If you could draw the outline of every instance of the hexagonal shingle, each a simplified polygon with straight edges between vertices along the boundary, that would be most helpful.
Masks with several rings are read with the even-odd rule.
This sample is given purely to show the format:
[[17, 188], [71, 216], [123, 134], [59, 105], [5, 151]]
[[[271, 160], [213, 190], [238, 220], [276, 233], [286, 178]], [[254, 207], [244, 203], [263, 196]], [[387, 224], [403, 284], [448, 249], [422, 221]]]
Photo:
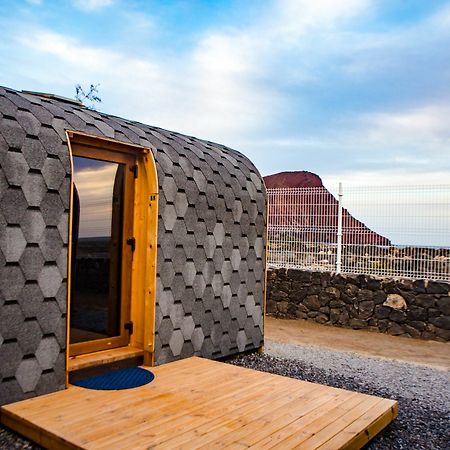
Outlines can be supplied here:
[[19, 264], [25, 276], [26, 280], [37, 280], [38, 277], [43, 267], [45, 261], [40, 248], [36, 247], [27, 247], [21, 256]]
[[30, 358], [22, 361], [19, 366], [15, 374], [16, 379], [22, 389], [24, 393], [31, 392], [35, 389], [41, 375], [42, 371], [36, 359], [34, 358]]
[[41, 127], [38, 136], [39, 139], [44, 146], [48, 153], [54, 155], [60, 155], [62, 148], [62, 140], [53, 128], [47, 127]]
[[202, 298], [206, 285], [205, 281], [202, 274], [196, 274], [196, 275], [193, 282], [193, 289], [197, 298]]
[[185, 266], [187, 260], [184, 248], [182, 247], [177, 247], [175, 249], [172, 261], [173, 267], [175, 272], [178, 273], [182, 273]]
[[25, 197], [21, 189], [8, 189], [3, 196], [0, 205], [1, 210], [8, 224], [20, 224], [25, 213], [28, 205]]
[[39, 310], [44, 299], [43, 295], [38, 285], [33, 283], [34, 284], [26, 284], [21, 291], [18, 297], [18, 301], [20, 306], [23, 313], [26, 318], [30, 318], [35, 317]]
[[39, 242], [39, 246], [46, 261], [56, 261], [60, 254], [63, 247], [63, 242], [60, 234], [58, 228], [46, 228], [43, 233]]
[[192, 317], [194, 321], [195, 325], [201, 325], [203, 321], [205, 313], [205, 309], [204, 302], [201, 300], [197, 300], [193, 303], [192, 308]]
[[59, 222], [57, 226], [57, 228], [61, 237], [62, 242], [65, 244], [69, 243], [68, 242], [69, 236], [68, 237], [69, 231], [69, 214], [65, 213], [64, 213], [61, 217]]
[[263, 322], [263, 314], [262, 309], [260, 305], [256, 305], [258, 306], [255, 306], [251, 315], [252, 315], [253, 322], [255, 326], [258, 326], [262, 324]]
[[28, 172], [29, 167], [24, 157], [21, 153], [13, 152], [8, 151], [2, 163], [2, 167], [7, 180], [10, 185], [20, 186], [23, 182]]
[[162, 190], [167, 201], [170, 202], [174, 202], [178, 189], [177, 185], [173, 177], [166, 176], [164, 179], [162, 186]]
[[21, 150], [29, 167], [32, 169], [40, 170], [43, 166], [47, 158], [47, 154], [42, 144], [39, 140], [28, 137], [25, 140]]
[[0, 332], [4, 339], [15, 339], [19, 331], [22, 326], [24, 321], [24, 317], [19, 305], [17, 304], [8, 304], [2, 306], [0, 317]]
[[254, 246], [255, 253], [257, 258], [261, 258], [263, 257], [264, 247], [264, 243], [263, 238], [259, 237], [257, 238], [256, 238]]
[[169, 341], [169, 346], [174, 356], [178, 356], [182, 353], [181, 352], [184, 342], [184, 338], [182, 333], [181, 330], [175, 330], [172, 335]]
[[52, 369], [57, 359], [60, 352], [60, 348], [58, 343], [54, 337], [50, 336], [45, 338], [41, 340], [35, 354], [38, 362], [40, 366], [43, 370]]
[[212, 280], [212, 286], [214, 293], [215, 296], [221, 296], [223, 288], [223, 279], [221, 273], [215, 273]]
[[204, 192], [205, 192], [207, 185], [207, 181], [203, 173], [199, 170], [195, 169], [194, 172], [193, 176], [194, 180], [197, 186], [199, 191]]
[[225, 235], [225, 232], [224, 227], [222, 223], [217, 223], [214, 228], [213, 234], [216, 242], [217, 247], [218, 246], [222, 246]]
[[237, 316], [237, 321], [239, 325], [240, 328], [243, 328], [245, 325], [248, 316], [245, 307], [240, 306]]
[[24, 321], [21, 326], [19, 332], [16, 337], [19, 345], [24, 355], [34, 354], [40, 343], [42, 338], [42, 331], [39, 324], [35, 319], [30, 321]]
[[242, 259], [241, 254], [239, 249], [233, 249], [231, 258], [231, 262], [233, 269], [234, 270], [238, 270]]
[[228, 334], [224, 334], [221, 338], [220, 346], [221, 354], [222, 356], [226, 356], [229, 355], [231, 346], [232, 346], [231, 341], [231, 340]]
[[0, 366], [0, 379], [10, 377], [14, 375], [22, 359], [23, 354], [17, 342], [12, 341], [5, 343], [4, 341], [0, 347], [0, 361], [2, 362]]
[[251, 316], [255, 307], [255, 301], [253, 295], [248, 295], [245, 303], [245, 307], [248, 315]]
[[199, 243], [199, 245], [203, 245], [204, 247], [207, 258], [213, 258], [215, 250], [216, 250], [216, 242], [214, 236], [210, 234], [208, 234], [203, 244]]
[[184, 188], [186, 193], [186, 197], [188, 202], [190, 206], [195, 206], [199, 196], [199, 191], [197, 186], [193, 180], [187, 180], [186, 184]]
[[[185, 240], [187, 239], [187, 230], [184, 221], [181, 219], [177, 219], [172, 229], [173, 238], [174, 238], [176, 244], [183, 244], [184, 247]], [[171, 206], [170, 204], [168, 207]]]
[[204, 334], [201, 328], [200, 327], [194, 329], [191, 340], [194, 350], [194, 351], [198, 352], [201, 350], [204, 340]]
[[233, 210], [233, 217], [235, 222], [240, 222], [243, 210], [241, 201], [240, 200], [236, 200], [234, 201]]
[[19, 266], [4, 266], [0, 272], [0, 292], [2, 292], [4, 299], [8, 301], [17, 300], [18, 297], [25, 284], [25, 279]]
[[188, 263], [187, 261], [183, 269], [183, 276], [186, 286], [192, 286], [197, 272], [194, 262], [190, 261]]
[[61, 216], [64, 212], [64, 207], [62, 203], [61, 199], [58, 193], [54, 192], [47, 192], [41, 202], [40, 207], [42, 214], [44, 220], [47, 225], [57, 226], [60, 220]]
[[33, 136], [37, 136], [40, 130], [41, 126], [40, 122], [33, 114], [28, 111], [19, 110], [17, 114], [17, 120], [24, 130], [27, 135]]
[[171, 320], [167, 317], [168, 318], [163, 318], [159, 327], [157, 330], [157, 332], [161, 341], [162, 345], [166, 345], [168, 344], [173, 332], [173, 326]]
[[225, 259], [222, 251], [221, 248], [216, 248], [214, 252], [213, 259], [214, 265], [216, 272], [221, 272], [224, 262]]
[[221, 272], [224, 283], [230, 283], [233, 270], [233, 269], [230, 261], [224, 261], [222, 265], [222, 267], [220, 271]]
[[26, 241], [23, 234], [22, 230], [18, 227], [6, 227], [0, 238], [0, 248], [7, 262], [18, 262], [24, 250], [26, 245]]
[[1, 134], [8, 144], [10, 148], [19, 149], [21, 148], [26, 137], [26, 133], [20, 125], [16, 120], [12, 120], [8, 118], [3, 118], [1, 123], [2, 127]]
[[177, 213], [175, 209], [174, 205], [166, 205], [165, 209], [162, 212], [162, 219], [164, 223], [164, 226], [167, 231], [172, 231], [174, 226], [177, 219]]
[[242, 352], [244, 351], [246, 346], [247, 340], [247, 338], [244, 330], [240, 330], [237, 335], [236, 341], [238, 348], [239, 351]]
[[181, 328], [182, 333], [185, 340], [190, 340], [192, 336], [193, 332], [195, 328], [195, 324], [193, 319], [192, 316], [184, 316], [183, 319], [182, 323]]
[[216, 348], [217, 347], [221, 344], [220, 343], [223, 333], [222, 327], [221, 327], [220, 323], [215, 323], [212, 328], [211, 333], [211, 340]]
[[47, 187], [43, 178], [41, 174], [35, 173], [29, 173], [22, 185], [22, 190], [24, 194], [29, 206], [40, 206], [41, 203], [44, 197], [47, 192]]
[[45, 298], [55, 297], [57, 293], [62, 282], [62, 278], [60, 272], [56, 266], [44, 266], [38, 278], [38, 283], [41, 289], [43, 294]]
[[228, 309], [224, 309], [221, 314], [219, 320], [222, 327], [222, 329], [224, 332], [228, 332], [229, 329], [231, 324], [232, 319], [230, 310]]
[[66, 172], [61, 163], [58, 159], [52, 158], [47, 158], [42, 169], [42, 175], [48, 188], [51, 189], [58, 190], [60, 187], [65, 177]]
[[28, 243], [37, 243], [39, 240], [45, 228], [45, 223], [43, 219], [40, 211], [36, 210], [27, 210], [24, 215], [20, 225], [24, 235]]
[[41, 306], [36, 315], [36, 317], [44, 334], [54, 333], [58, 339], [57, 333], [60, 329], [65, 327], [65, 318], [63, 317], [58, 304], [56, 301], [44, 301]]
[[207, 201], [210, 207], [215, 207], [218, 197], [218, 195], [216, 187], [212, 184], [208, 183], [206, 189], [206, 193]]
[[173, 328], [180, 328], [183, 322], [184, 315], [184, 311], [181, 303], [175, 303], [170, 306], [169, 316], [172, 323]]
[[174, 203], [174, 204], [178, 217], [183, 217], [185, 214], [188, 207], [188, 203], [185, 192], [177, 192], [175, 196]]
[[172, 262], [168, 261], [164, 261], [166, 262], [161, 263], [161, 268], [159, 271], [159, 276], [161, 280], [163, 287], [168, 288], [172, 286], [173, 281], [175, 273], [175, 271]]
[[222, 304], [224, 308], [228, 308], [230, 305], [232, 296], [231, 289], [229, 285], [225, 285], [223, 288], [221, 295], [221, 298]]

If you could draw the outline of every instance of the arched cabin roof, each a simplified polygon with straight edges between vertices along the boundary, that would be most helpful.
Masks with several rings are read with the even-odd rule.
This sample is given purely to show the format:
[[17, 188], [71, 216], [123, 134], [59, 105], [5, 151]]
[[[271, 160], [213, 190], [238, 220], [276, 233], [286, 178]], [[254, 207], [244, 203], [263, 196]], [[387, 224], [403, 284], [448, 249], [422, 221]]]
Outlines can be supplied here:
[[[14, 239], [15, 244], [7, 249], [0, 244], [0, 264], [3, 282], [0, 287], [6, 300], [18, 300], [21, 311], [17, 312], [17, 321], [25, 320], [28, 313], [22, 303], [24, 290], [37, 283], [42, 294], [36, 289], [32, 295], [55, 299], [59, 309], [51, 302], [46, 302], [47, 313], [38, 314], [37, 319], [44, 333], [53, 333], [63, 351], [65, 344], [65, 298], [63, 294], [67, 276], [67, 251], [70, 181], [70, 162], [65, 130], [70, 130], [149, 147], [153, 153], [158, 173], [159, 195], [155, 361], [160, 363], [194, 354], [218, 357], [259, 347], [263, 343], [266, 195], [263, 181], [255, 166], [242, 154], [225, 146], [87, 109], [78, 102], [45, 94], [37, 95], [0, 87], [0, 223]], [[26, 268], [26, 261], [31, 259], [38, 246], [45, 265], [39, 271]], [[62, 372], [55, 369], [59, 378]]]

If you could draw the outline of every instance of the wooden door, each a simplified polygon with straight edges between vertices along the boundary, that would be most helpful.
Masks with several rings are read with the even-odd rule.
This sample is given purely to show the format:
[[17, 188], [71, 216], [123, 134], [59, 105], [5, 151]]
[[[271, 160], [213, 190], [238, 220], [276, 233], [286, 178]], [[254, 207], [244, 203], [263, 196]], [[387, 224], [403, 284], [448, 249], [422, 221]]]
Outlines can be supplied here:
[[133, 231], [134, 185], [136, 159], [133, 155], [98, 149], [78, 147], [73, 153], [72, 249], [71, 266], [71, 288], [69, 340], [69, 352], [71, 356], [124, 346], [128, 345], [132, 329], [130, 321], [131, 268], [134, 246]]

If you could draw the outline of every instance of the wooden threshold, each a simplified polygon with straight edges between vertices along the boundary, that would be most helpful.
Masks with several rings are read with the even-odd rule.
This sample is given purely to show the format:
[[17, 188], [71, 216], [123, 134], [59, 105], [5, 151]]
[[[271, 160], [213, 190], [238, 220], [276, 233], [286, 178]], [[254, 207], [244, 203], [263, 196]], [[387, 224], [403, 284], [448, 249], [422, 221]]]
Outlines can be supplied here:
[[360, 449], [397, 416], [397, 402], [377, 397], [311, 383], [194, 357], [153, 368], [155, 379], [150, 384], [133, 389], [117, 391], [97, 391], [71, 386], [66, 390], [4, 406], [0, 410], [0, 419], [3, 424], [45, 447], [56, 449], [159, 449], [271, 448], [288, 449], [292, 448], [311, 449]]
[[97, 366], [114, 363], [126, 359], [140, 357], [144, 355], [144, 350], [129, 346], [86, 354], [70, 357], [68, 361], [68, 371], [70, 372]]

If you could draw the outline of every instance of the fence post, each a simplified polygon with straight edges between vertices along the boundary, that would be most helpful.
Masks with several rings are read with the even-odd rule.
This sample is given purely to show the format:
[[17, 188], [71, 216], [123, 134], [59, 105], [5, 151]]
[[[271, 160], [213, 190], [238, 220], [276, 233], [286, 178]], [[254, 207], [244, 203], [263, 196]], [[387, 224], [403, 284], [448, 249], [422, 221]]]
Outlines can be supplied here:
[[342, 249], [342, 223], [343, 219], [342, 212], [342, 205], [343, 189], [341, 181], [339, 184], [338, 197], [338, 213], [337, 236], [337, 242], [336, 265], [336, 273], [341, 273]]

